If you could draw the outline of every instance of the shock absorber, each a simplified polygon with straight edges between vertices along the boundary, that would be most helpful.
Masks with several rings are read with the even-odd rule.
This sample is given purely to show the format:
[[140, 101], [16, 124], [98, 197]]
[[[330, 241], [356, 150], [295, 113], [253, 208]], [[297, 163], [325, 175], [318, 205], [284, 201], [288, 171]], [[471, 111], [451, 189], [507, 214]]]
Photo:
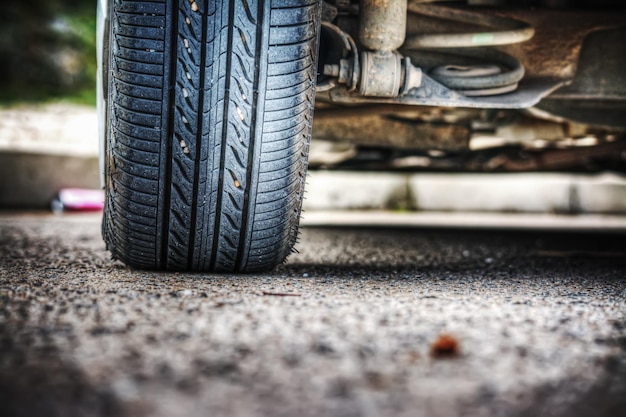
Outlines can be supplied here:
[[360, 43], [365, 49], [359, 52], [360, 60], [358, 91], [362, 96], [389, 97], [395, 97], [406, 93], [413, 88], [419, 87], [421, 83], [421, 70], [411, 64], [410, 58], [401, 56], [396, 50], [405, 42], [407, 14], [407, 0], [360, 0], [359, 9], [360, 18], [358, 35]]
[[[340, 84], [344, 84], [350, 91], [358, 90], [360, 95], [371, 97], [398, 97], [421, 85], [422, 77], [421, 69], [412, 65], [409, 57], [404, 57], [395, 50], [404, 42], [406, 32], [407, 0], [362, 0], [360, 4], [360, 21], [359, 32], [360, 52], [353, 39], [339, 28], [327, 22], [322, 22], [322, 39], [319, 56], [324, 57], [323, 73], [324, 77], [330, 77]], [[318, 91], [324, 91], [334, 87], [335, 82], [326, 78], [318, 79]]]
[[359, 93], [364, 96], [393, 97], [398, 95], [401, 87], [402, 77], [402, 58], [395, 50], [401, 46], [405, 39], [407, 6], [406, 0], [360, 0], [360, 16], [358, 37], [361, 45], [368, 50], [360, 51], [360, 74]]
[[364, 47], [371, 51], [378, 51], [385, 54], [399, 49], [405, 41], [406, 32], [407, 10], [407, 0], [361, 0], [359, 7], [359, 40]]
[[[338, 28], [326, 22], [322, 25], [322, 36], [334, 39], [334, 43], [344, 45], [344, 53], [338, 64], [324, 65], [323, 72], [325, 76], [336, 77], [338, 82], [346, 85], [350, 91], [358, 89], [360, 95], [374, 97], [397, 97], [421, 85], [421, 69], [412, 65], [409, 58], [404, 58], [396, 51], [404, 42], [406, 31], [407, 0], [361, 0], [360, 9], [359, 41], [364, 50], [358, 51], [355, 42]], [[325, 89], [333, 84], [327, 82]]]

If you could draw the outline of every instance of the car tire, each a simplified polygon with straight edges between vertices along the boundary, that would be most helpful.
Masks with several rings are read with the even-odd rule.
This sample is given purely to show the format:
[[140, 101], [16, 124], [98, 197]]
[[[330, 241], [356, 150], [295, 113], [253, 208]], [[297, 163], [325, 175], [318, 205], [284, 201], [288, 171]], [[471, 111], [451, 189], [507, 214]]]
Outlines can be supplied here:
[[317, 68], [317, 50], [321, 8], [319, 0], [234, 0], [223, 2], [194, 0], [134, 1], [111, 0], [109, 12], [109, 41], [105, 95], [107, 99], [104, 156], [105, 208], [102, 235], [113, 257], [133, 267], [145, 269], [192, 271], [244, 272], [268, 270], [284, 261], [296, 241], [306, 172]]

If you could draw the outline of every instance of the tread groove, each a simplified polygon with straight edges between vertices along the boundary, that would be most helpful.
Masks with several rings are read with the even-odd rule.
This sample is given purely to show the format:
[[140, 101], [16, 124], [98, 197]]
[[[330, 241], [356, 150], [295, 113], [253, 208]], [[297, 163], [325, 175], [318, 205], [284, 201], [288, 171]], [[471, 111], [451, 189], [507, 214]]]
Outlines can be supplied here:
[[[206, 65], [206, 55], [207, 49], [205, 45], [207, 35], [204, 29], [207, 25], [208, 15], [207, 5], [203, 5], [202, 10], [202, 21], [201, 48], [200, 66], [198, 102], [201, 108], [204, 102], [205, 77]], [[203, 132], [203, 117], [198, 117], [196, 137], [196, 148], [194, 166], [193, 193], [194, 197], [198, 195], [200, 178], [200, 171], [201, 153], [199, 149], [201, 145]], [[193, 204], [191, 212], [190, 241], [188, 251], [188, 269], [193, 269], [194, 261], [194, 251], [196, 243], [197, 223], [198, 210], [196, 204]]]
[[253, 191], [253, 183], [256, 182], [253, 177], [258, 169], [256, 154], [257, 131], [262, 129], [261, 127], [257, 128], [257, 119], [259, 116], [259, 105], [263, 106], [264, 96], [262, 91], [264, 86], [264, 80], [261, 80], [262, 64], [264, 60], [263, 35], [264, 15], [264, 0], [258, 2], [258, 10], [257, 14], [259, 21], [257, 22], [255, 43], [256, 47], [255, 62], [254, 86], [257, 86], [258, 92], [254, 97], [251, 108], [252, 118], [251, 122], [250, 139], [248, 145], [248, 153], [246, 179], [246, 188], [244, 192], [241, 226], [239, 236], [239, 244], [237, 252], [237, 257], [235, 261], [235, 270], [240, 272], [244, 270], [247, 263], [248, 242], [247, 236], [251, 222], [250, 215], [252, 205], [250, 199], [254, 198], [253, 193], [257, 192], [256, 187]]
[[[161, 175], [164, 180], [165, 186], [160, 189], [163, 190], [163, 200], [161, 214], [161, 237], [160, 268], [164, 270], [167, 266], [169, 239], [169, 214], [171, 210], [172, 165], [173, 147], [172, 142], [168, 137], [174, 132], [174, 121], [175, 111], [171, 108], [171, 104], [175, 102], [175, 89], [170, 87], [176, 84], [177, 65], [176, 64], [178, 57], [177, 48], [171, 47], [171, 53], [168, 70], [169, 70], [169, 77], [163, 77], [163, 81], [167, 80], [167, 84], [162, 86], [163, 91], [167, 98], [166, 102], [168, 107], [167, 114], [167, 127], [162, 139], [165, 150], [163, 157], [160, 161], [165, 161], [165, 172]], [[175, 45], [177, 37], [178, 17], [178, 1], [172, 1], [170, 12], [171, 19], [169, 23], [170, 35], [170, 45]]]
[[[213, 240], [210, 270], [216, 270], [216, 260], [219, 246], [220, 228], [220, 220], [222, 209], [223, 199], [222, 195], [224, 186], [224, 173], [221, 169], [219, 176], [217, 194], [216, 211]], [[233, 34], [234, 30], [233, 25], [229, 24], [227, 35], [227, 52], [226, 65], [227, 75], [232, 67]], [[225, 83], [225, 89], [223, 101], [223, 115], [229, 115], [230, 93], [230, 76], [226, 76]], [[228, 130], [226, 126], [224, 126], [222, 132], [220, 151], [220, 167], [224, 167], [226, 152], [225, 152], [228, 136], [227, 138]], [[229, 0], [230, 5], [228, 19], [229, 23], [234, 21], [234, 0]]]

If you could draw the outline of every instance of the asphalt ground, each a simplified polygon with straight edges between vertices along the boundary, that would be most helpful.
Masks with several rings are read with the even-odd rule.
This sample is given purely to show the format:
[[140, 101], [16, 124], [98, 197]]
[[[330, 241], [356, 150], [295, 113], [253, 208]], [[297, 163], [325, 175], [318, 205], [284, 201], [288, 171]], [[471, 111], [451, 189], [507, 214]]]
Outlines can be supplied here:
[[581, 231], [427, 228], [398, 224], [382, 227], [303, 227], [298, 250], [285, 265], [268, 274], [243, 275], [166, 273], [133, 270], [110, 259], [100, 238], [99, 215], [5, 215], [0, 215], [0, 415], [7, 416], [477, 416], [615, 416], [626, 415], [626, 234], [603, 231]]

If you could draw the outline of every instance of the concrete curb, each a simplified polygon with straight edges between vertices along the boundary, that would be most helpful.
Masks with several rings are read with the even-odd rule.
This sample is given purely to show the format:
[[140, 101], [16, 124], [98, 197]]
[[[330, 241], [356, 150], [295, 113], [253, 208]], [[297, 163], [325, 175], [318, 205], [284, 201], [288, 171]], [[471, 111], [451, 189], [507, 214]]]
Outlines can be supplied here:
[[311, 211], [304, 214], [301, 223], [302, 227], [365, 227], [404, 228], [408, 227], [425, 228], [470, 229], [483, 229], [487, 230], [498, 229], [525, 231], [563, 231], [574, 230], [578, 232], [626, 233], [626, 215], [607, 215], [589, 214], [579, 215], [536, 213], [453, 212], [398, 212], [367, 210], [336, 210], [334, 211]]
[[[408, 174], [364, 172], [312, 171], [307, 179], [306, 196], [303, 207], [305, 211], [373, 210], [454, 212], [596, 214], [626, 214], [626, 176], [608, 173], [596, 175], [552, 174], [432, 174], [428, 173]], [[19, 152], [0, 152], [0, 208], [46, 208], [57, 191], [65, 187], [99, 188], [98, 159], [92, 156], [73, 156]]]
[[362, 210], [366, 209], [387, 210], [448, 211], [543, 213], [577, 214], [582, 213], [626, 214], [626, 176], [610, 173], [591, 175], [548, 173], [502, 174], [436, 174], [428, 173], [406, 174], [386, 174], [374, 173], [314, 171], [310, 173], [307, 185], [307, 198], [304, 204], [305, 210]]

